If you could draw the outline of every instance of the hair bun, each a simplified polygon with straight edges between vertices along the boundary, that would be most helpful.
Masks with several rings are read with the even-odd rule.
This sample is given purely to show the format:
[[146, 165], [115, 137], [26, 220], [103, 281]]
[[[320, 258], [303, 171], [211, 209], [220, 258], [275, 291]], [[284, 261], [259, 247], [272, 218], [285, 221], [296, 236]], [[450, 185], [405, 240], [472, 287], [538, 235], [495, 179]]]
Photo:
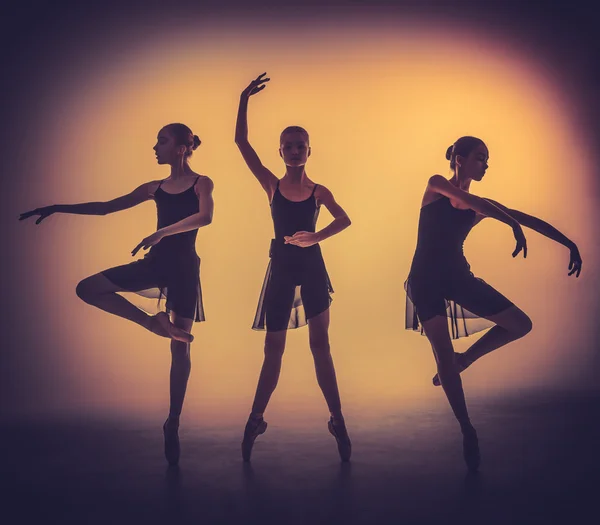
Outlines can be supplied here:
[[195, 150], [201, 143], [201, 141], [197, 135], [193, 135], [193, 144], [192, 149]]
[[452, 146], [449, 146], [446, 152], [446, 159], [449, 160], [451, 159], [452, 153], [454, 146], [455, 145], [450, 145]]

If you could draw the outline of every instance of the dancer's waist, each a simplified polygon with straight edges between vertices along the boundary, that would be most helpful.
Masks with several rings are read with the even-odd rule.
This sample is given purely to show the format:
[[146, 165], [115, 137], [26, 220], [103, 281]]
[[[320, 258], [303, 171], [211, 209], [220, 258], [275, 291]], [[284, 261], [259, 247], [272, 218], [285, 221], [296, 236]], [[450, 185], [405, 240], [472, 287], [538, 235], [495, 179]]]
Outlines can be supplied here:
[[197, 257], [197, 254], [194, 239], [187, 238], [177, 238], [172, 236], [163, 238], [160, 242], [153, 246], [151, 248], [149, 253], [167, 257]]
[[305, 247], [298, 246], [294, 244], [286, 243], [285, 238], [275, 238], [271, 240], [269, 253], [269, 257], [299, 257], [317, 254], [321, 253], [320, 247], [318, 243]]

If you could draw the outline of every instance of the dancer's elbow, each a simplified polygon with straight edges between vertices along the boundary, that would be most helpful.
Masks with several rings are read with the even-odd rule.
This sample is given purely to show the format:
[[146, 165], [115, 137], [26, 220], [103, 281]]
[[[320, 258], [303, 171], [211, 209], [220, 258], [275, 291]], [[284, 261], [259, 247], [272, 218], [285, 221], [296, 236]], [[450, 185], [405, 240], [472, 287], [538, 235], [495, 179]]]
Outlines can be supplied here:
[[205, 216], [201, 216], [198, 222], [198, 226], [201, 227], [209, 225], [212, 223], [212, 216], [207, 215]]

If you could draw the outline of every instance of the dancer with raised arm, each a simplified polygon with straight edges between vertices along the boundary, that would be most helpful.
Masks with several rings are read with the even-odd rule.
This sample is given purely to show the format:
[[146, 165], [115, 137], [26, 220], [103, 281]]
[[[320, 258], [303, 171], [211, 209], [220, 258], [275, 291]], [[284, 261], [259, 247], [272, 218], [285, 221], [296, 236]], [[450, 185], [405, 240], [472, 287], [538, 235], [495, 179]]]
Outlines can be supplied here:
[[[453, 174], [449, 180], [437, 174], [430, 178], [421, 203], [417, 245], [409, 275], [405, 285], [407, 293], [406, 328], [424, 332], [432, 346], [438, 371], [433, 380], [434, 384], [442, 386], [463, 433], [463, 451], [466, 464], [470, 470], [478, 470], [480, 457], [477, 435], [468, 415], [460, 374], [482, 356], [526, 335], [532, 328], [532, 322], [528, 316], [508, 299], [482, 280], [474, 276], [463, 253], [463, 243], [471, 229], [484, 218], [491, 217], [511, 227], [517, 243], [512, 256], [527, 255], [526, 240], [521, 226], [526, 226], [567, 247], [570, 252], [569, 274], [579, 276], [582, 262], [577, 246], [551, 225], [537, 218], [505, 206], [493, 200], [481, 198], [470, 194], [471, 181], [481, 181], [488, 167], [489, 152], [484, 142], [478, 138], [466, 136], [457, 140], [445, 153]], [[454, 353], [450, 334], [449, 323], [454, 339], [493, 326], [463, 354]]]
[[[268, 428], [263, 415], [279, 378], [287, 331], [308, 324], [310, 348], [314, 359], [317, 379], [330, 411], [329, 430], [336, 440], [342, 461], [349, 461], [351, 454], [351, 444], [345, 425], [328, 337], [330, 296], [333, 291], [320, 249], [319, 243], [348, 227], [351, 221], [327, 188], [310, 180], [304, 168], [311, 153], [308, 133], [302, 127], [290, 126], [281, 132], [279, 153], [286, 166], [285, 174], [280, 180], [264, 166], [248, 141], [247, 109], [249, 98], [264, 89], [270, 79], [263, 72], [241, 94], [236, 129], [235, 140], [246, 163], [268, 196], [276, 237], [271, 241], [270, 258], [252, 329], [266, 329], [263, 364], [251, 412], [245, 428], [242, 446], [243, 460], [249, 462], [254, 440]], [[328, 226], [316, 232], [316, 224], [321, 204], [325, 206], [334, 219]]]
[[[132, 251], [132, 257], [141, 249], [150, 249], [143, 258], [131, 263], [108, 269], [84, 279], [77, 286], [76, 293], [85, 302], [112, 314], [125, 318], [160, 336], [171, 339], [170, 404], [169, 415], [163, 426], [166, 458], [171, 465], [178, 464], [180, 453], [178, 433], [179, 420], [191, 368], [190, 344], [194, 337], [190, 333], [194, 321], [205, 321], [199, 276], [200, 260], [194, 248], [198, 229], [211, 223], [213, 212], [213, 184], [210, 178], [193, 172], [188, 161], [193, 152], [200, 144], [200, 140], [186, 125], [175, 123], [160, 129], [154, 149], [158, 165], [170, 165], [170, 176], [165, 179], [144, 183], [130, 193], [106, 202], [92, 202], [70, 205], [52, 205], [21, 214], [20, 220], [37, 215], [37, 225], [52, 214], [61, 213], [92, 215], [104, 215], [131, 208], [152, 199], [156, 202], [158, 219], [157, 231], [142, 240]], [[118, 292], [142, 292], [146, 295], [154, 290], [160, 302], [164, 297], [166, 309], [152, 316], [141, 310], [121, 296]]]

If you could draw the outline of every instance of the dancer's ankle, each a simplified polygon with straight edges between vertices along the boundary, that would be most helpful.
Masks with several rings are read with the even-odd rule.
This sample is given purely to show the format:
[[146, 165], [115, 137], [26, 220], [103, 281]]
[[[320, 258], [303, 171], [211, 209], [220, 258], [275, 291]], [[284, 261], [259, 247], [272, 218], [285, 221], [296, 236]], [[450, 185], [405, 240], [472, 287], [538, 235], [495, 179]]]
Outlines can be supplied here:
[[465, 433], [466, 432], [471, 432], [475, 430], [469, 418], [464, 419], [466, 420], [459, 420], [459, 423], [461, 428], [461, 432]]
[[343, 415], [341, 412], [330, 412], [330, 416], [333, 423], [334, 424], [344, 424], [345, 422]]
[[142, 323], [142, 326], [146, 329], [152, 332], [153, 332], [153, 327], [155, 322], [154, 316], [153, 316], [146, 314], [146, 315]]
[[256, 412], [252, 411], [249, 416], [249, 420], [258, 421], [263, 419], [263, 412]]
[[175, 425], [179, 425], [180, 415], [178, 414], [173, 414], [169, 413], [167, 420], [167, 424]]

